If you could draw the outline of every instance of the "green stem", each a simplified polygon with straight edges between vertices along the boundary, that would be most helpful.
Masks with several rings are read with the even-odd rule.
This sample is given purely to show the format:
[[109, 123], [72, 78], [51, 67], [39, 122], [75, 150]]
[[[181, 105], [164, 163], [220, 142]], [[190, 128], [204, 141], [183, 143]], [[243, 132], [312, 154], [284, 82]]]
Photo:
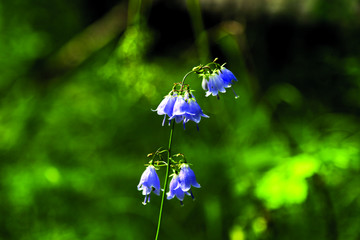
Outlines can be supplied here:
[[170, 169], [170, 162], [171, 150], [173, 135], [175, 123], [175, 120], [172, 120], [172, 124], [170, 132], [169, 143], [168, 147], [167, 166], [166, 170], [164, 186], [162, 196], [161, 202], [159, 215], [157, 229], [155, 240], [157, 240], [159, 235], [161, 222], [163, 209], [164, 204], [165, 200], [165, 194], [168, 184], [168, 180]]
[[183, 79], [181, 83], [181, 87], [180, 92], [184, 91], [183, 90], [185, 80], [188, 76], [189, 75], [195, 71], [192, 70], [186, 74]]
[[[172, 124], [170, 132], [169, 142], [168, 149], [167, 164], [165, 178], [164, 185], [161, 202], [159, 214], [157, 229], [155, 240], [157, 240], [159, 235], [161, 222], [163, 209], [164, 204], [165, 200], [165, 193], [168, 186], [168, 181], [170, 170], [170, 166], [171, 150], [173, 135], [175, 124], [175, 120], [176, 119], [172, 120]], [[181, 91], [182, 93], [185, 80], [188, 76], [189, 75], [195, 71], [192, 70], [185, 75], [181, 83], [181, 86], [180, 93]]]

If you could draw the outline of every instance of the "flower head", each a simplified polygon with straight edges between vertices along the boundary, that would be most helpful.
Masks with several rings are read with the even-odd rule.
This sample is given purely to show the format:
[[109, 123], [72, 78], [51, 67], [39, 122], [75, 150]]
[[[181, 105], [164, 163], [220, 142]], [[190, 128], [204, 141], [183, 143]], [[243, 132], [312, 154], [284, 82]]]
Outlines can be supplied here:
[[164, 115], [163, 126], [168, 115], [170, 122], [173, 118], [176, 123], [183, 122], [185, 129], [185, 124], [189, 121], [193, 121], [197, 124], [199, 123], [202, 117], [210, 118], [206, 114], [205, 115], [190, 90], [186, 90], [185, 93], [179, 92], [172, 92], [166, 96], [164, 98], [158, 106], [156, 110], [158, 115]]
[[[204, 75], [203, 78], [202, 83], [202, 87], [206, 92], [206, 97], [210, 96], [211, 95], [219, 97], [218, 96], [219, 92], [223, 93], [227, 92], [225, 88], [230, 88], [234, 81], [238, 81], [237, 80], [233, 73], [225, 67], [221, 66], [220, 69], [217, 69], [213, 71], [210, 75]], [[234, 93], [237, 97], [236, 93], [234, 91]]]
[[183, 121], [184, 127], [185, 129], [185, 125], [189, 120], [194, 121], [197, 125], [200, 121], [202, 116], [203, 117], [209, 118], [209, 116], [203, 113], [202, 109], [201, 108], [194, 97], [191, 93], [186, 92], [183, 96], [178, 96], [178, 97], [174, 105], [173, 116], [169, 120], [174, 119], [178, 123], [182, 121]]
[[211, 95], [216, 96], [217, 96], [219, 92], [224, 93], [226, 92], [225, 87], [226, 86], [223, 81], [219, 76], [218, 74], [214, 72], [209, 77], [208, 75], [208, 80], [204, 77], [202, 82], [202, 86], [205, 91], [207, 91], [206, 93], [206, 97]]
[[179, 175], [175, 174], [174, 174], [169, 186], [169, 191], [167, 194], [167, 199], [169, 200], [175, 197], [176, 196], [180, 201], [181, 205], [183, 205], [183, 201], [185, 194], [190, 195], [188, 192], [184, 192], [181, 188], [180, 186]]
[[231, 86], [234, 82], [232, 81], [238, 81], [234, 75], [231, 71], [224, 67], [221, 67], [219, 74], [219, 75], [222, 79], [226, 88], [232, 87]]
[[158, 106], [154, 111], [157, 111], [157, 114], [160, 115], [164, 115], [164, 119], [162, 124], [164, 127], [165, 119], [166, 121], [166, 116], [167, 114], [169, 118], [172, 117], [173, 113], [174, 105], [176, 101], [177, 97], [177, 94], [176, 93], [172, 94], [167, 94]]
[[190, 114], [186, 114], [184, 118], [184, 124], [189, 121], [194, 121], [197, 125], [200, 121], [202, 116], [203, 117], [209, 118], [209, 116], [203, 113], [202, 109], [200, 107], [195, 98], [191, 93], [191, 98], [188, 99], [189, 110]]
[[139, 183], [137, 187], [139, 191], [142, 191], [142, 195], [146, 195], [143, 204], [146, 205], [149, 201], [150, 203], [150, 194], [153, 190], [153, 192], [158, 195], [160, 194], [160, 181], [155, 169], [154, 165], [149, 165], [145, 170], [142, 175]]
[[181, 95], [176, 98], [176, 99], [173, 110], [173, 116], [168, 119], [172, 120], [170, 119], [175, 119], [176, 123], [177, 123], [181, 122], [186, 114], [191, 114], [190, 112], [189, 105], [184, 96]]
[[190, 190], [191, 186], [193, 186], [197, 188], [200, 188], [200, 184], [196, 181], [196, 179], [195, 175], [193, 171], [189, 166], [188, 164], [184, 163], [180, 166], [179, 180], [180, 182], [180, 187], [182, 190], [182, 191], [186, 192]]

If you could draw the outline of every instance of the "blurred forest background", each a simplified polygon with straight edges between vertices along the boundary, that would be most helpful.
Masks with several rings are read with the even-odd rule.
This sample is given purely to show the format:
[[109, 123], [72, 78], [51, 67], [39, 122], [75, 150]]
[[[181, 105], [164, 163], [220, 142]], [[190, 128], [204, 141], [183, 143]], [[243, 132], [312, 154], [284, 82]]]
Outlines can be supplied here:
[[[360, 149], [360, 43], [360, 5], [356, 0], [173, 0], [88, 1], [38, 0], [0, 1], [0, 240], [49, 240], [154, 239], [161, 198], [154, 195], [150, 204], [142, 206], [143, 197], [136, 187], [148, 161], [146, 155], [167, 144], [170, 128], [161, 126], [162, 118], [152, 111], [170, 90], [174, 82], [179, 82], [185, 74], [195, 66], [209, 62], [218, 57], [239, 79], [233, 88], [240, 97], [236, 101], [231, 89], [218, 100], [214, 97], [206, 98], [199, 78], [191, 75], [188, 80], [203, 111], [211, 117], [201, 120], [199, 133], [194, 123], [188, 123], [185, 132], [180, 124], [175, 127], [174, 152], [185, 153], [202, 187], [193, 191], [197, 201], [186, 198], [182, 208], [177, 200], [166, 201], [160, 239], [229, 239], [234, 240], [257, 239], [295, 240], [312, 239], [343, 240], [360, 239]], [[164, 171], [160, 171], [159, 176], [163, 185]]]

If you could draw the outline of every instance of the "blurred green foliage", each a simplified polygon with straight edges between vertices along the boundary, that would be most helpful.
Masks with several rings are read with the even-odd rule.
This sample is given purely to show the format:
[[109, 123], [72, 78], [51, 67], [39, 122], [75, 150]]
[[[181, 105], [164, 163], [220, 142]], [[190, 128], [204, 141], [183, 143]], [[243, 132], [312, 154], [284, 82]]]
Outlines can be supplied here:
[[[192, 76], [188, 79], [202, 108], [211, 118], [201, 120], [199, 133], [194, 124], [188, 123], [186, 131], [176, 125], [173, 151], [184, 153], [195, 171], [202, 188], [194, 190], [196, 201], [185, 199], [183, 208], [176, 200], [166, 201], [160, 239], [229, 239], [233, 240], [256, 239], [359, 239], [360, 235], [360, 195], [359, 132], [360, 50], [357, 39], [359, 23], [354, 23], [358, 3], [350, 0], [344, 1], [307, 0], [298, 8], [284, 1], [268, 1], [278, 4], [254, 10], [254, 15], [239, 12], [231, 18], [216, 18], [216, 13], [208, 11], [201, 23], [200, 2], [187, 0], [187, 5], [152, 5], [150, 1], [131, 1], [127, 25], [112, 39], [101, 40], [83, 62], [70, 62], [78, 52], [73, 48], [70, 55], [57, 55], [65, 44], [78, 40], [75, 36], [85, 30], [97, 37], [114, 35], [93, 31], [89, 27], [101, 17], [91, 18], [91, 11], [97, 7], [88, 5], [85, 1], [35, 1], [18, 0], [0, 2], [0, 194], [0, 239], [43, 240], [153, 239], [155, 235], [160, 198], [154, 196], [146, 207], [141, 204], [143, 196], [135, 189], [147, 160], [146, 155], [167, 144], [169, 128], [161, 126], [162, 118], [151, 111], [171, 89], [173, 82], [179, 82], [186, 73], [209, 55], [221, 58], [240, 80], [234, 87], [240, 98], [236, 100], [230, 90], [219, 99], [205, 98], [198, 77]], [[167, 11], [179, 11], [191, 23], [187, 26], [195, 35], [190, 38], [179, 27], [179, 42], [156, 45], [168, 35], [157, 25], [151, 25], [152, 11], [159, 6], [168, 7]], [[300, 19], [290, 16], [299, 9], [303, 12]], [[163, 19], [168, 25], [167, 30], [172, 30], [173, 19]], [[127, 12], [126, 3], [117, 7]], [[158, 172], [162, 182], [165, 172]], [[208, 27], [208, 19], [216, 23]], [[111, 6], [118, 4], [108, 1]]]

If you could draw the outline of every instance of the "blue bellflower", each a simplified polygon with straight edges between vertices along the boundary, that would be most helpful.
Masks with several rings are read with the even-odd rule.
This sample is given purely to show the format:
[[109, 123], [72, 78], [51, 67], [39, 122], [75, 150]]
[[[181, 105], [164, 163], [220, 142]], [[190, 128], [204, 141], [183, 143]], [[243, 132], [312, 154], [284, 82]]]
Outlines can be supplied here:
[[231, 86], [234, 82], [232, 81], [238, 81], [234, 75], [231, 71], [224, 67], [221, 67], [219, 75], [222, 79], [226, 88], [232, 87]]
[[183, 205], [183, 201], [185, 194], [190, 195], [188, 192], [184, 192], [181, 188], [180, 186], [179, 175], [175, 174], [174, 174], [169, 186], [169, 191], [167, 194], [167, 198], [168, 200], [172, 199], [176, 196], [180, 201], [181, 205]]
[[166, 118], [166, 114], [170, 119], [173, 115], [174, 104], [175, 104], [177, 98], [177, 94], [176, 93], [172, 95], [170, 94], [166, 95], [159, 105], [158, 106], [156, 110], [158, 115], [164, 115], [164, 117], [162, 125], [164, 126]]
[[225, 87], [225, 85], [223, 81], [217, 73], [213, 73], [208, 77], [208, 81], [204, 76], [202, 83], [202, 87], [206, 92], [206, 97], [211, 96], [209, 95], [217, 96], [219, 92], [224, 93], [226, 92]]
[[[204, 75], [202, 82], [202, 87], [206, 92], [206, 97], [210, 96], [211, 95], [219, 97], [219, 92], [223, 93], [227, 92], [225, 88], [230, 88], [233, 83], [237, 80], [233, 73], [229, 70], [222, 66], [219, 70], [215, 70], [210, 76], [206, 77]], [[234, 91], [236, 98], [238, 97]]]
[[196, 100], [194, 96], [191, 93], [191, 98], [188, 99], [189, 110], [190, 114], [185, 114], [184, 119], [184, 124], [189, 121], [194, 121], [197, 125], [200, 121], [202, 116], [203, 117], [209, 118], [209, 116], [203, 113], [203, 112]]
[[199, 183], [196, 180], [196, 179], [195, 175], [193, 171], [189, 166], [188, 164], [184, 163], [180, 166], [180, 170], [179, 177], [180, 187], [182, 191], [186, 192], [190, 191], [190, 193], [193, 199], [194, 199], [194, 197], [191, 190], [191, 186], [198, 188], [200, 188], [201, 187]]
[[179, 122], [183, 121], [184, 128], [185, 130], [185, 125], [189, 120], [193, 121], [197, 124], [197, 128], [202, 116], [203, 117], [209, 118], [209, 116], [203, 113], [203, 112], [193, 95], [186, 92], [184, 96], [178, 96], [174, 105], [173, 112], [173, 116], [169, 119], [175, 119], [176, 123], [181, 123]]
[[171, 119], [175, 119], [176, 123], [179, 123], [184, 120], [185, 113], [186, 114], [190, 114], [189, 105], [184, 97], [185, 96], [178, 96], [176, 99], [173, 110], [173, 116], [169, 118]]
[[143, 204], [146, 205], [149, 201], [150, 203], [150, 194], [152, 191], [159, 196], [160, 192], [160, 181], [155, 169], [155, 167], [151, 165], [149, 165], [143, 173], [141, 177], [140, 181], [137, 187], [139, 191], [142, 191], [142, 195], [146, 195]]
[[185, 124], [189, 121], [193, 121], [198, 125], [202, 117], [210, 118], [206, 114], [205, 115], [194, 97], [191, 93], [187, 92], [183, 95], [179, 95], [176, 93], [166, 95], [158, 106], [154, 111], [156, 111], [158, 115], [164, 115], [164, 119], [162, 125], [164, 126], [166, 120], [166, 116], [170, 117], [169, 118], [169, 123], [173, 119], [178, 123], [183, 122], [185, 130]]

